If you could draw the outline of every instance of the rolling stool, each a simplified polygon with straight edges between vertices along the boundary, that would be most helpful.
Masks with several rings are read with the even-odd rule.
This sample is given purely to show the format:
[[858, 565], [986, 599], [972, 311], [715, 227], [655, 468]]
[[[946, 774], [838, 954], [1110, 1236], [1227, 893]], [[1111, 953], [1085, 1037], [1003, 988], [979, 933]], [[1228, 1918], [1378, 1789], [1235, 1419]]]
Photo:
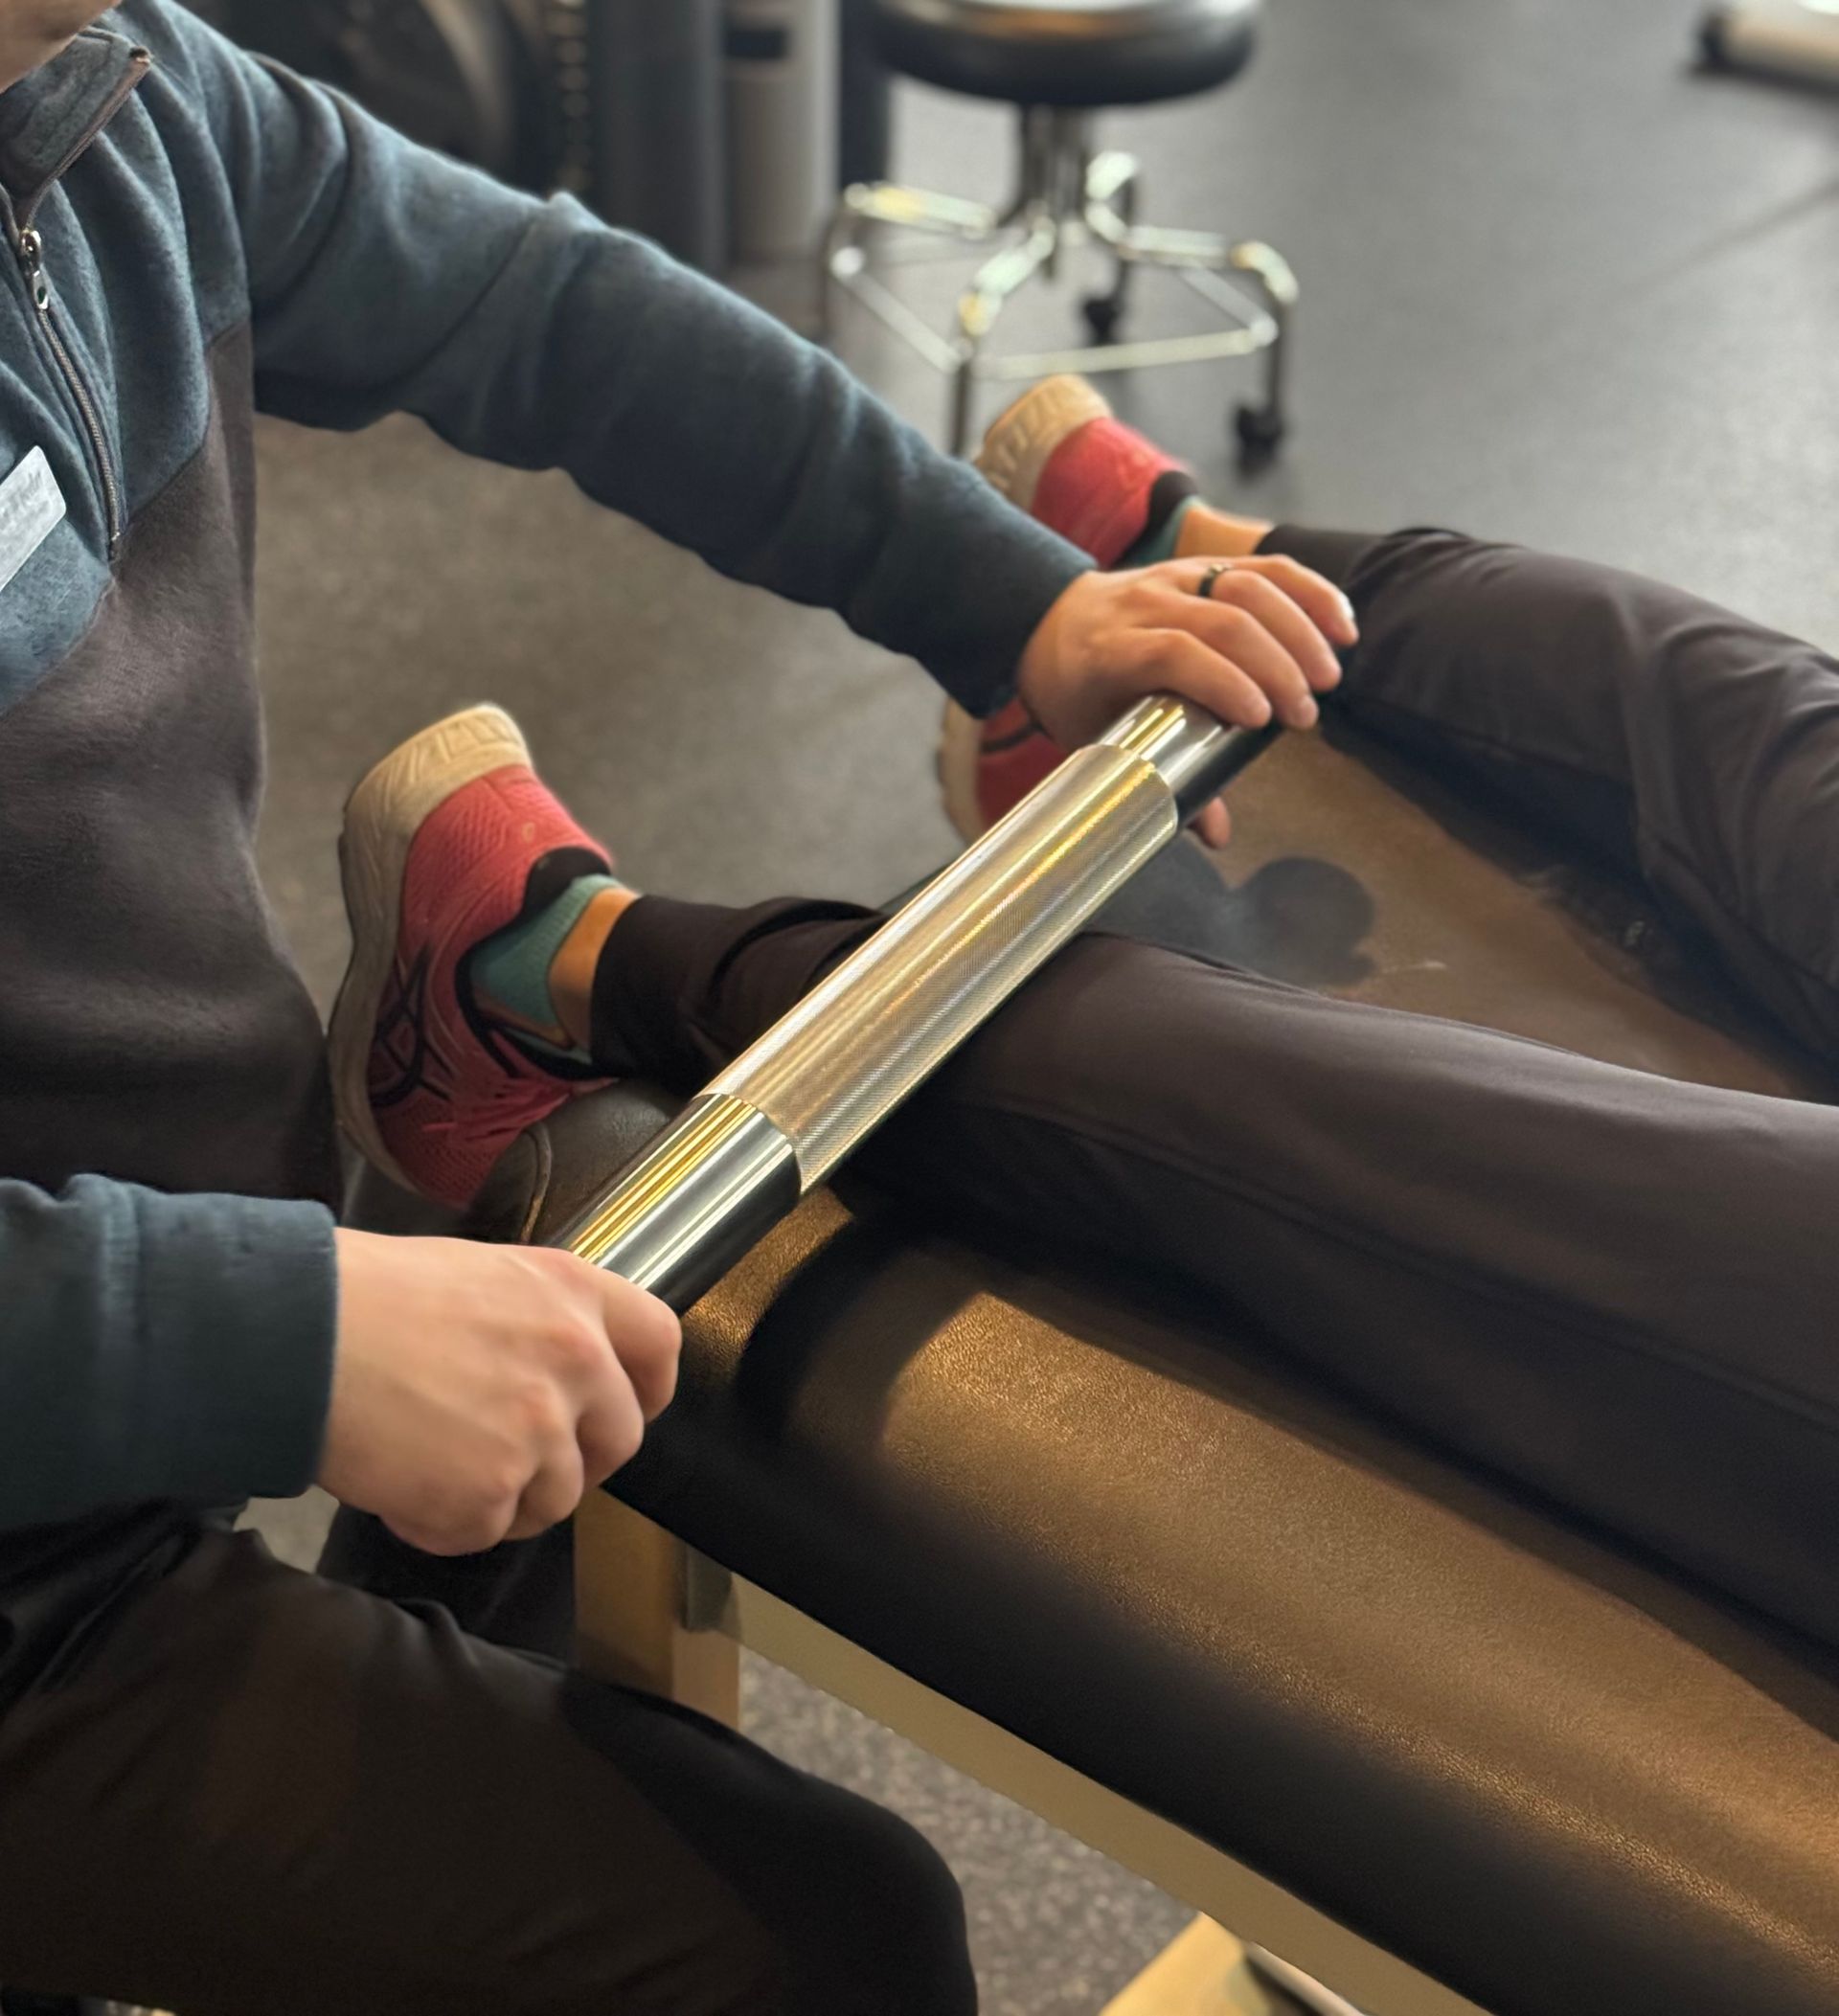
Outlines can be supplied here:
[[[823, 252], [823, 337], [832, 337], [839, 293], [850, 293], [953, 383], [950, 449], [963, 454], [970, 433], [975, 387], [981, 379], [1027, 380], [1063, 373], [1092, 374], [1263, 353], [1266, 361], [1263, 398], [1236, 408], [1237, 437], [1249, 454], [1269, 455], [1284, 434], [1284, 353], [1297, 289], [1288, 266], [1271, 247], [1255, 241], [1234, 244], [1211, 234], [1156, 229], [1138, 222], [1139, 165], [1127, 154], [1093, 149], [1094, 114], [1102, 107], [1161, 102], [1213, 89], [1237, 76], [1250, 57], [1262, 0], [863, 0], [879, 56], [894, 72], [956, 92], [1010, 102], [1019, 108], [1019, 189], [1007, 210], [883, 182], [846, 190]], [[1007, 302], [1033, 277], [1056, 278], [1063, 250], [1094, 245], [1113, 261], [1112, 284], [1081, 304], [1093, 344], [1052, 353], [988, 357], [984, 346]], [[917, 229], [976, 243], [1003, 240], [959, 299], [954, 332], [943, 337], [869, 271], [867, 242], [876, 226]], [[1226, 320], [1226, 328], [1196, 335], [1119, 341], [1134, 272], [1141, 265], [1172, 270]]]

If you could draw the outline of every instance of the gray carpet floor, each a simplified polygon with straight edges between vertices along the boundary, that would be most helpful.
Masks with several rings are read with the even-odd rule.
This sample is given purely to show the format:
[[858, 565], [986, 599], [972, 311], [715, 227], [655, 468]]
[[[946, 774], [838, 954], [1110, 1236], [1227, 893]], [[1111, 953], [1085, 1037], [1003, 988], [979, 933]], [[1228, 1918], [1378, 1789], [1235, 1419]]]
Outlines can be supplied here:
[[[1215, 495], [1268, 514], [1375, 528], [1429, 520], [1533, 541], [1663, 574], [1796, 632], [1839, 639], [1839, 121], [1830, 99], [1689, 74], [1692, 0], [1282, 0], [1252, 72], [1220, 98], [1112, 122], [1108, 136], [1144, 154], [1151, 216], [1271, 238], [1303, 277], [1293, 441], [1277, 465], [1249, 481], [1228, 466], [1225, 410], [1243, 374], [1191, 368], [1117, 385], [1120, 407], [1195, 460]], [[860, 645], [832, 617], [778, 606], [587, 505], [564, 480], [472, 465], [405, 420], [348, 441], [272, 426], [261, 438], [262, 646], [273, 758], [262, 862], [287, 931], [319, 999], [328, 1004], [345, 956], [332, 851], [341, 797], [366, 762], [441, 711], [488, 696], [521, 716], [544, 771], [640, 886], [737, 902], [785, 890], [872, 898], [907, 884], [948, 850], [930, 774], [938, 698], [918, 669]], [[1171, 1901], [782, 1674], [756, 1665], [747, 1676], [748, 1729], [783, 1755], [892, 1802], [933, 1834], [965, 1882], [989, 2016], [1095, 2011], [1186, 1919]], [[1007, 131], [1000, 112], [913, 90], [900, 101], [900, 169], [915, 179], [987, 196], [1001, 187]], [[942, 424], [943, 390], [874, 328], [851, 322], [841, 346], [858, 369], [922, 425]], [[307, 1555], [322, 1513], [311, 1502], [260, 1513], [280, 1548]], [[1069, 305], [1052, 296], [1024, 305], [1015, 333], [1065, 339]], [[796, 320], [809, 309], [803, 275], [752, 275], [763, 298]], [[923, 274], [915, 299], [942, 306], [947, 277]]]

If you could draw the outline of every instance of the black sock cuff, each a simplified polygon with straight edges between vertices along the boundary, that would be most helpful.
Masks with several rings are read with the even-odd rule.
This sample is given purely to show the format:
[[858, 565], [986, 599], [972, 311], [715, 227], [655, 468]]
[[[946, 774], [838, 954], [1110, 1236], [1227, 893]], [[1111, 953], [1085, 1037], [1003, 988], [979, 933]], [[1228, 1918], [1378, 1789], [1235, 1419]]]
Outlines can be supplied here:
[[1150, 491], [1147, 513], [1144, 526], [1132, 545], [1139, 548], [1161, 534], [1178, 509], [1199, 493], [1199, 486], [1194, 474], [1184, 468], [1174, 468], [1166, 471], [1157, 478]]
[[[790, 1006], [828, 967], [879, 927], [881, 917], [857, 905], [815, 899], [777, 899], [743, 908], [642, 895], [620, 917], [596, 970], [590, 1005], [591, 1048], [597, 1069], [608, 1076], [648, 1077], [674, 1091], [693, 1090], [717, 1066]], [[749, 962], [748, 985], [737, 985], [735, 968], [746, 956], [770, 942], [779, 949], [776, 958]]]
[[596, 969], [590, 999], [590, 1049], [597, 1073], [614, 1076], [643, 1076], [669, 1084], [694, 1073], [694, 1054], [686, 1039], [683, 1005], [695, 967], [711, 939], [731, 923], [733, 912], [725, 908], [644, 895], [626, 908], [610, 934]]
[[1378, 535], [1327, 531], [1279, 524], [1260, 543], [1258, 553], [1290, 556], [1345, 589], [1364, 558], [1379, 541]]

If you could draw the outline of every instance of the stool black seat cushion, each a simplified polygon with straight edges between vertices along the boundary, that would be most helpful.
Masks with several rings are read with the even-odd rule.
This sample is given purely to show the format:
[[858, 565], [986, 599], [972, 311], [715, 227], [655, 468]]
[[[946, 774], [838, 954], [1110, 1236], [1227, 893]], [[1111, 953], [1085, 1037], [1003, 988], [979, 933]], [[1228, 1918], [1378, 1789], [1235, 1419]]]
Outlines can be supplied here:
[[1230, 80], [1249, 60], [1262, 0], [872, 0], [874, 34], [884, 60], [897, 72], [954, 92], [1027, 105], [1090, 107], [1155, 102], [1203, 92]]

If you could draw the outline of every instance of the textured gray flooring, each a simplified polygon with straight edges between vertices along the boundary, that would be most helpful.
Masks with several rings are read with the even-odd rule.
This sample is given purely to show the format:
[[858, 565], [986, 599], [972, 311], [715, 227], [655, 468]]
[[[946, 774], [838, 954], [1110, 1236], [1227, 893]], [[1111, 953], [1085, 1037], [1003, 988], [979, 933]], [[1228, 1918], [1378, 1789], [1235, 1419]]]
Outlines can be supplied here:
[[[1178, 371], [1115, 388], [1122, 408], [1193, 458], [1221, 500], [1331, 524], [1458, 523], [1664, 574], [1791, 630], [1839, 638], [1839, 577], [1830, 565], [1839, 480], [1839, 133], [1829, 99], [1689, 76], [1684, 61], [1696, 0], [1474, 0], [1281, 1], [1255, 70], [1222, 98], [1111, 122], [1107, 136], [1145, 155], [1151, 216], [1271, 238], [1303, 277], [1294, 438], [1282, 463], [1248, 484], [1226, 465], [1224, 373]], [[774, 605], [586, 505], [564, 480], [477, 467], [403, 421], [349, 442], [275, 427], [262, 434], [262, 637], [273, 754], [263, 869], [314, 991], [328, 1002], [345, 954], [331, 854], [340, 798], [362, 764], [443, 709], [491, 696], [519, 714], [548, 775], [641, 885], [733, 901], [787, 889], [872, 897], [909, 882], [947, 849], [929, 778], [936, 698], [915, 669], [851, 641], [832, 618]], [[1184, 1920], [1170, 1902], [781, 1674], [749, 1671], [748, 1727], [787, 1756], [894, 1802], [930, 1831], [965, 1880], [990, 2016], [1095, 2010]], [[914, 91], [901, 101], [902, 168], [918, 179], [988, 195], [1002, 181], [1002, 115]], [[853, 363], [923, 425], [943, 418], [940, 384], [859, 321], [843, 345]], [[264, 1508], [278, 1545], [310, 1552], [315, 1507]], [[1062, 338], [1064, 304], [1027, 304], [1015, 333]], [[797, 316], [806, 290], [789, 276], [762, 276], [766, 299]], [[942, 301], [945, 276], [930, 275], [917, 298]]]

